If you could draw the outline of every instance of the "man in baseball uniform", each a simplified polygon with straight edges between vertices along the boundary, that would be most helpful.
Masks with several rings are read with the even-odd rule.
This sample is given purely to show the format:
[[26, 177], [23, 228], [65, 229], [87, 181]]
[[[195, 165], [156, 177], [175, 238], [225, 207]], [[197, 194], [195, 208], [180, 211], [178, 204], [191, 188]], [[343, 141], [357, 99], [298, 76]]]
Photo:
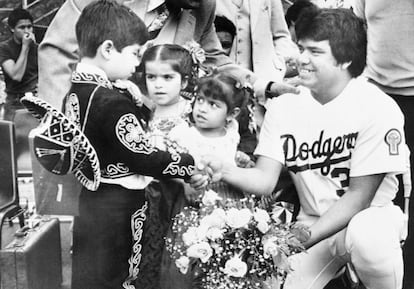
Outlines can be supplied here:
[[289, 170], [299, 195], [300, 209], [296, 224], [302, 233], [298, 236], [308, 250], [291, 258], [292, 271], [285, 282], [284, 289], [322, 289], [347, 262], [352, 263], [361, 281], [368, 289], [398, 289], [402, 287], [403, 263], [400, 241], [404, 238], [406, 229], [403, 211], [392, 203], [398, 188], [398, 182], [395, 175], [405, 171], [407, 154], [403, 129], [404, 117], [396, 103], [378, 88], [360, 76], [365, 66], [367, 37], [363, 22], [348, 9], [319, 9], [302, 15], [295, 26], [301, 53], [297, 62], [300, 80], [302, 85], [300, 95], [286, 94], [269, 101], [258, 145], [255, 153], [258, 157], [256, 167], [249, 169], [237, 168], [229, 164], [218, 164], [211, 160], [210, 167], [224, 180], [248, 192], [264, 195], [272, 192], [283, 166]]

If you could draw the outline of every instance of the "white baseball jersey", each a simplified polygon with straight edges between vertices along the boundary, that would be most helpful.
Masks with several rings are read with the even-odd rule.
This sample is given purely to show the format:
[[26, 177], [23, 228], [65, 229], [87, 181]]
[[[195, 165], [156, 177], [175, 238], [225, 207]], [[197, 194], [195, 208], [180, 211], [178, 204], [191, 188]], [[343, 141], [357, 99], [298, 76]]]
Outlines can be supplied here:
[[372, 206], [388, 204], [394, 198], [398, 188], [398, 182], [395, 177], [396, 173], [404, 172], [406, 159], [405, 140], [403, 131], [404, 117], [398, 106], [391, 98], [365, 79], [361, 77], [350, 81], [341, 94], [331, 101], [323, 105], [314, 99], [307, 88], [301, 88], [301, 93], [297, 95], [287, 94], [270, 101], [261, 132], [258, 147], [254, 153], [274, 159], [286, 165], [297, 188], [301, 204], [301, 213], [313, 216], [320, 216], [337, 200], [346, 192], [349, 184], [349, 178], [384, 173], [386, 176], [380, 186], [371, 204]]

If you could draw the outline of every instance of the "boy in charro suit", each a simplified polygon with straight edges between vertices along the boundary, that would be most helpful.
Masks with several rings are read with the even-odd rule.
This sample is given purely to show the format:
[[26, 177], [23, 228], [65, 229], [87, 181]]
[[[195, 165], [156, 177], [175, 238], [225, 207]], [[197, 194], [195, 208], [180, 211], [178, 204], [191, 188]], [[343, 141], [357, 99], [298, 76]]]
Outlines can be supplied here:
[[[141, 45], [145, 43], [148, 36], [145, 25], [137, 16], [126, 7], [109, 0], [102, 0], [89, 4], [83, 11], [76, 25], [76, 33], [81, 58], [72, 76], [72, 86], [64, 101], [64, 112], [79, 126], [95, 149], [99, 159], [102, 178], [97, 191], [91, 191], [83, 188], [79, 201], [79, 216], [75, 218], [73, 233], [73, 262], [72, 289], [128, 288], [129, 283], [138, 275], [141, 253], [141, 242], [146, 206], [144, 188], [152, 179], [143, 175], [161, 178], [190, 178], [194, 168], [194, 160], [190, 155], [177, 153], [173, 148], [168, 152], [159, 150], [151, 145], [145, 135], [145, 118], [142, 107], [136, 105], [130, 95], [114, 88], [112, 81], [119, 79], [125, 79], [132, 75], [138, 63], [138, 56]], [[132, 249], [133, 255], [129, 260]]]

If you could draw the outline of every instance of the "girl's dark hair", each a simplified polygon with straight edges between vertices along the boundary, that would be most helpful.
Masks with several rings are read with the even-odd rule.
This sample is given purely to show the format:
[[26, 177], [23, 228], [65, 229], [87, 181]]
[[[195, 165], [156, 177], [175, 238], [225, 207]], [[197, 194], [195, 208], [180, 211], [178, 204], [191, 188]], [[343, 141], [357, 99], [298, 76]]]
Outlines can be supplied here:
[[144, 93], [147, 93], [147, 90], [145, 78], [146, 72], [146, 68], [145, 64], [149, 61], [165, 61], [169, 63], [174, 71], [180, 73], [182, 80], [186, 79], [193, 88], [195, 80], [192, 74], [193, 70], [193, 62], [192, 57], [187, 49], [179, 45], [173, 44], [163, 44], [159, 45], [152, 46], [146, 49], [142, 57], [141, 62], [138, 68], [138, 72], [140, 73], [140, 87]]
[[236, 107], [241, 108], [245, 107], [252, 91], [248, 88], [241, 84], [238, 79], [228, 74], [221, 72], [214, 72], [210, 75], [205, 77], [200, 78], [197, 88], [197, 94], [201, 92], [206, 98], [211, 98], [217, 100], [223, 101], [227, 106], [229, 113]]
[[32, 24], [33, 22], [33, 18], [30, 13], [26, 10], [21, 8], [17, 8], [10, 12], [10, 13], [8, 17], [8, 26], [13, 29], [14, 29], [18, 21], [23, 19], [24, 20], [29, 20]]
[[145, 25], [141, 19], [133, 12], [130, 9], [111, 0], [99, 0], [91, 3], [84, 8], [76, 24], [75, 30], [81, 57], [95, 57], [98, 48], [105, 40], [109, 40], [113, 41], [115, 48], [120, 51], [127, 46], [136, 44], [143, 45], [148, 39], [148, 33]]
[[316, 41], [328, 40], [334, 57], [339, 64], [351, 62], [348, 70], [352, 77], [357, 77], [362, 73], [366, 65], [367, 43], [366, 27], [362, 19], [358, 18], [350, 9], [336, 8], [338, 9], [327, 9], [307, 10], [302, 13], [296, 22], [295, 27], [296, 36], [298, 40], [310, 39]]

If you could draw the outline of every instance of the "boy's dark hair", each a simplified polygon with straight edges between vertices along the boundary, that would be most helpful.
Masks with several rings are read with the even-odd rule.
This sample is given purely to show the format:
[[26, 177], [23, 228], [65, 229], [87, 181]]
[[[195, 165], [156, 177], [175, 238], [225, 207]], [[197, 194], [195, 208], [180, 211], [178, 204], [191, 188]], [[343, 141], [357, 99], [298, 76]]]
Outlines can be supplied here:
[[238, 79], [228, 74], [221, 72], [214, 72], [210, 75], [205, 77], [200, 78], [197, 89], [197, 93], [203, 92], [202, 93], [204, 97], [222, 101], [227, 105], [228, 113], [232, 111], [235, 107], [241, 108], [245, 107], [249, 98], [251, 92], [244, 85], [240, 83]]
[[216, 32], [220, 32], [224, 31], [225, 32], [229, 32], [233, 37], [234, 38], [236, 34], [236, 28], [232, 21], [231, 21], [227, 18], [223, 16], [216, 16], [214, 22]]
[[18, 22], [18, 21], [23, 19], [26, 20], [30, 20], [31, 23], [33, 23], [33, 18], [31, 14], [26, 10], [21, 8], [17, 8], [10, 12], [10, 13], [8, 17], [8, 26], [13, 29], [16, 25]]
[[141, 62], [138, 68], [138, 73], [139, 71], [141, 75], [140, 86], [144, 93], [147, 93], [147, 88], [145, 78], [146, 72], [145, 67], [146, 61], [164, 61], [169, 63], [174, 71], [179, 72], [183, 80], [188, 80], [190, 84], [194, 81], [192, 73], [194, 64], [192, 58], [189, 51], [183, 47], [179, 45], [173, 44], [162, 44], [149, 47], [142, 55]]
[[302, 12], [306, 9], [318, 9], [318, 7], [309, 0], [298, 0], [292, 4], [287, 10], [285, 15], [285, 19], [288, 26], [289, 27], [294, 23], [296, 22]]
[[295, 25], [295, 29], [298, 40], [308, 39], [316, 41], [328, 40], [333, 54], [339, 65], [347, 62], [351, 62], [348, 70], [352, 77], [357, 77], [362, 73], [366, 64], [367, 44], [367, 39], [366, 28], [363, 20], [359, 18], [349, 9], [337, 8], [339, 9], [329, 9], [307, 10], [300, 16]]
[[145, 25], [139, 17], [127, 7], [110, 0], [100, 0], [91, 3], [84, 8], [76, 24], [76, 35], [79, 46], [80, 57], [94, 57], [99, 46], [106, 40], [112, 40], [116, 49], [120, 51], [125, 47], [130, 45], [137, 44], [142, 45], [148, 40], [148, 33]]

